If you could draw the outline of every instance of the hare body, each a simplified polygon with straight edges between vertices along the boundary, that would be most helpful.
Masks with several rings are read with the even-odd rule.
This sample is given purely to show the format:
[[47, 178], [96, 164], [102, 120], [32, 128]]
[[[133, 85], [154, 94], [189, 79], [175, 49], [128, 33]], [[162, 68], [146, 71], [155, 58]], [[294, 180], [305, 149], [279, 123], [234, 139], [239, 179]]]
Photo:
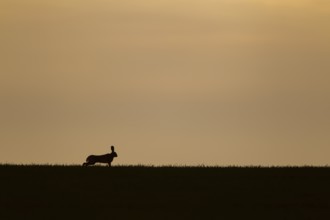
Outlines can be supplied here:
[[86, 158], [86, 162], [82, 164], [84, 165], [83, 166], [95, 165], [93, 164], [97, 163], [106, 163], [110, 167], [112, 162], [114, 158], [114, 157], [118, 157], [117, 153], [114, 151], [114, 147], [112, 145], [111, 150], [113, 151], [109, 154], [101, 155], [91, 155]]

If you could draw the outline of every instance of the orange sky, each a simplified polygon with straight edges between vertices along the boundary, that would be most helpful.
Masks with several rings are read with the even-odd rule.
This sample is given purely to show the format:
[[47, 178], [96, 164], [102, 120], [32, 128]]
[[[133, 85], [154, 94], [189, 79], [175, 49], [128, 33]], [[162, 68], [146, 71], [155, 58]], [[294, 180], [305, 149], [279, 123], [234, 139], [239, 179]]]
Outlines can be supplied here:
[[89, 1], [67, 0], [50, 1], [34, 0], [1, 0], [0, 5], [0, 163], [34, 163], [81, 164], [89, 154], [103, 154], [110, 150], [109, 145], [115, 145], [119, 156], [113, 164], [239, 165], [325, 165], [330, 163], [330, 102], [330, 27], [330, 3], [326, 0], [216, 0], [193, 1], [184, 0], [146, 1], [125, 0], [117, 1], [99, 0]]

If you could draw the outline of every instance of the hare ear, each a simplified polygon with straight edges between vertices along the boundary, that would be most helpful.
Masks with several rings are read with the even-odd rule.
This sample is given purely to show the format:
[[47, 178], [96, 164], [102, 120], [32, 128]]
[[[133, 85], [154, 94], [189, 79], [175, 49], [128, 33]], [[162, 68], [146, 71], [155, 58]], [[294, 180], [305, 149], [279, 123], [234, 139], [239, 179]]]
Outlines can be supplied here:
[[114, 146], [111, 146], [111, 150], [114, 151]]

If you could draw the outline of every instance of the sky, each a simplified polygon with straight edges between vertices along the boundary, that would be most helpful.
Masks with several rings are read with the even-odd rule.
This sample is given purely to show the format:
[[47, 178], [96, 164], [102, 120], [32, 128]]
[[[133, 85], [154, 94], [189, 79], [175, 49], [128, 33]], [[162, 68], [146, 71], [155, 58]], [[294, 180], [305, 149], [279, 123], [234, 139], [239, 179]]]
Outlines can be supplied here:
[[330, 165], [330, 2], [326, 0], [163, 0], [156, 1], [140, 0], [60, 0], [54, 1], [32, 0], [0, 0], [0, 163], [35, 164], [81, 164], [89, 154], [104, 154], [110, 151], [110, 146], [114, 144], [118, 156], [112, 164], [177, 165], [259, 165], [266, 166], [299, 165]]

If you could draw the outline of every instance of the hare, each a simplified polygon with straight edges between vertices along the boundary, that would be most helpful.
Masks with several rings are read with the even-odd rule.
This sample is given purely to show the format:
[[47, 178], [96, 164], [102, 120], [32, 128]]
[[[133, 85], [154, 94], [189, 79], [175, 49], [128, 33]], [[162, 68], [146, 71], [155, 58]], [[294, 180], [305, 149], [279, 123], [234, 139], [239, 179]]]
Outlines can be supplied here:
[[95, 165], [93, 164], [97, 163], [107, 163], [110, 168], [111, 166], [111, 162], [113, 161], [114, 157], [118, 157], [117, 153], [114, 150], [114, 146], [111, 146], [111, 151], [113, 151], [109, 154], [99, 155], [92, 155], [88, 156], [85, 163], [83, 163], [83, 166]]

